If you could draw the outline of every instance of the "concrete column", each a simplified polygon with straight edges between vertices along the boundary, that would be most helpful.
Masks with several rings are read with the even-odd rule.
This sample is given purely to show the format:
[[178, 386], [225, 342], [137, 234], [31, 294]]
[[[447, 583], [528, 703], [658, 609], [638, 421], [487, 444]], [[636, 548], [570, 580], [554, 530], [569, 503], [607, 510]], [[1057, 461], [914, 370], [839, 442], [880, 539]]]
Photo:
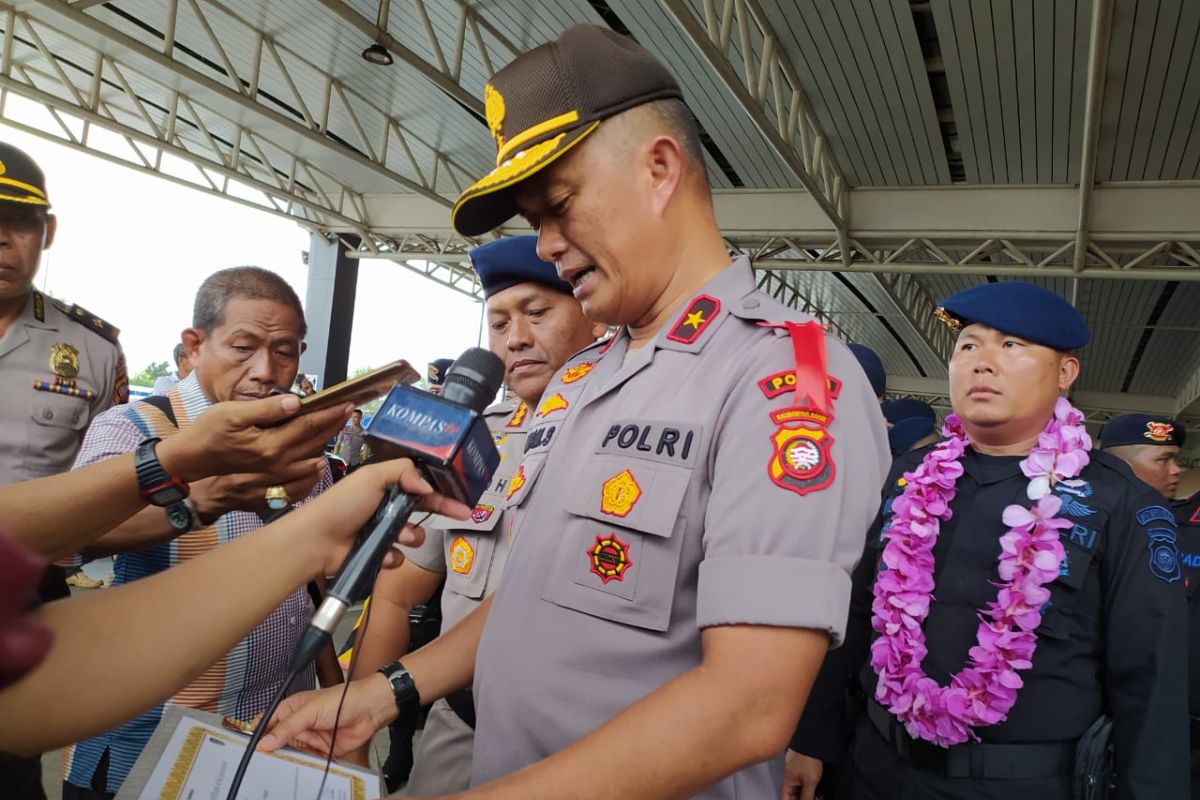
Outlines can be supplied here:
[[358, 260], [346, 257], [346, 246], [339, 240], [330, 241], [314, 233], [310, 238], [308, 265], [308, 280], [305, 303], [306, 318], [308, 326], [307, 348], [300, 361], [302, 374], [317, 374], [316, 387], [320, 389], [343, 381], [347, 376], [349, 351], [358, 274]]

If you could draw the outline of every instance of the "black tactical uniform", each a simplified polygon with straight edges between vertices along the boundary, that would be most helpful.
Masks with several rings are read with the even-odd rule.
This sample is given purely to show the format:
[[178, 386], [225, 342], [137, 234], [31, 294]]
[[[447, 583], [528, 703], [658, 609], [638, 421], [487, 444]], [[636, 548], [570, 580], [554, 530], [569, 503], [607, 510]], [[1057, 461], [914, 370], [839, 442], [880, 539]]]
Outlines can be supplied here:
[[[793, 743], [793, 750], [830, 761], [843, 725], [843, 689], [853, 675], [861, 681], [867, 712], [856, 716], [852, 797], [897, 800], [1005, 798], [1061, 800], [1071, 797], [1077, 741], [1100, 715], [1112, 716], [1118, 798], [1186, 798], [1188, 782], [1185, 649], [1185, 606], [1177, 522], [1160, 495], [1139, 482], [1120, 459], [1095, 451], [1078, 487], [1056, 486], [1064, 505], [1059, 513], [1075, 526], [1060, 533], [1067, 556], [1040, 624], [1032, 667], [1020, 673], [1025, 683], [1005, 722], [974, 729], [981, 741], [947, 749], [911, 739], [894, 717], [872, 699], [877, 678], [869, 663], [872, 591], [893, 500], [903, 491], [902, 474], [917, 468], [929, 447], [898, 459], [884, 488], [883, 507], [870, 532], [864, 557], [856, 571], [846, 644], [827, 658]], [[979, 610], [996, 597], [1003, 509], [1013, 503], [1029, 506], [1020, 456], [984, 456], [967, 449], [950, 520], [943, 523], [935, 549], [934, 601], [924, 627], [929, 652], [923, 663], [925, 673], [942, 685], [964, 666], [975, 643]]]

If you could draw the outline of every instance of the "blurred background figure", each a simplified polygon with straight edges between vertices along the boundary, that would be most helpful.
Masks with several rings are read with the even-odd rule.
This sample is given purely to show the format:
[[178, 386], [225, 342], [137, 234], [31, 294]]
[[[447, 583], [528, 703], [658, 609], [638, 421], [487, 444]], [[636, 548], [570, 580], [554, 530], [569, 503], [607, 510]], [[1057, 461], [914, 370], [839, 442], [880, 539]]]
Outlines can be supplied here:
[[446, 376], [447, 372], [453, 363], [453, 359], [446, 358], [442, 358], [433, 361], [428, 364], [426, 377], [427, 383], [427, 389], [431, 394], [439, 395]]
[[860, 364], [877, 398], [882, 402], [886, 389], [886, 372], [881, 359], [873, 350], [865, 345], [851, 342], [848, 346]]
[[932, 443], [938, 439], [936, 411], [928, 404], [915, 398], [902, 398], [883, 402], [881, 406], [888, 428], [889, 445], [894, 458]]
[[165, 395], [171, 388], [190, 374], [194, 368], [188, 356], [182, 343], [176, 343], [173, 352], [173, 359], [176, 366], [176, 373], [157, 378], [152, 390], [151, 395]]

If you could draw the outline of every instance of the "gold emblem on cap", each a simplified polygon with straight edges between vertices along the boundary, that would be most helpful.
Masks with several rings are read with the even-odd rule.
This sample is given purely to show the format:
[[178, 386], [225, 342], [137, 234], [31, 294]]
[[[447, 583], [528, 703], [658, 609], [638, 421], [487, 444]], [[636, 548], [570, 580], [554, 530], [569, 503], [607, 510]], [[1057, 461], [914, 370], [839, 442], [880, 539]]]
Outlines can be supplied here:
[[73, 345], [64, 343], [53, 343], [51, 349], [49, 366], [53, 374], [61, 378], [72, 379], [79, 374], [79, 358], [78, 351]]
[[0, 160], [0, 175], [3, 175], [6, 171], [6, 166], [2, 160]]
[[961, 321], [951, 315], [943, 307], [938, 307], [934, 313], [937, 319], [944, 323], [956, 333], [960, 331], [962, 326]]
[[485, 85], [484, 94], [486, 120], [490, 131], [498, 146], [502, 146], [505, 138], [501, 130], [506, 110], [503, 95], [490, 84]]

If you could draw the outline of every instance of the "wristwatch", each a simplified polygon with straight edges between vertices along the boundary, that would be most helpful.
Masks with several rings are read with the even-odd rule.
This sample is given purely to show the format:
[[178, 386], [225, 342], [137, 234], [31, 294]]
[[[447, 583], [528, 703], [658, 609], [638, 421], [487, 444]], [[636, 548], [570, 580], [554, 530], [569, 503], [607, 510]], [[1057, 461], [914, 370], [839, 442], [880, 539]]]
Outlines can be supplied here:
[[416, 711], [421, 705], [420, 697], [414, 681], [408, 670], [397, 660], [380, 668], [378, 672], [384, 675], [391, 686], [397, 709], [402, 715], [409, 711]]
[[155, 448], [161, 438], [153, 437], [142, 441], [135, 450], [134, 463], [141, 497], [152, 505], [164, 508], [168, 522], [174, 531], [185, 533], [193, 529], [196, 518], [190, 505], [187, 501], [189, 490], [188, 484], [178, 478], [167, 473], [157, 458]]

